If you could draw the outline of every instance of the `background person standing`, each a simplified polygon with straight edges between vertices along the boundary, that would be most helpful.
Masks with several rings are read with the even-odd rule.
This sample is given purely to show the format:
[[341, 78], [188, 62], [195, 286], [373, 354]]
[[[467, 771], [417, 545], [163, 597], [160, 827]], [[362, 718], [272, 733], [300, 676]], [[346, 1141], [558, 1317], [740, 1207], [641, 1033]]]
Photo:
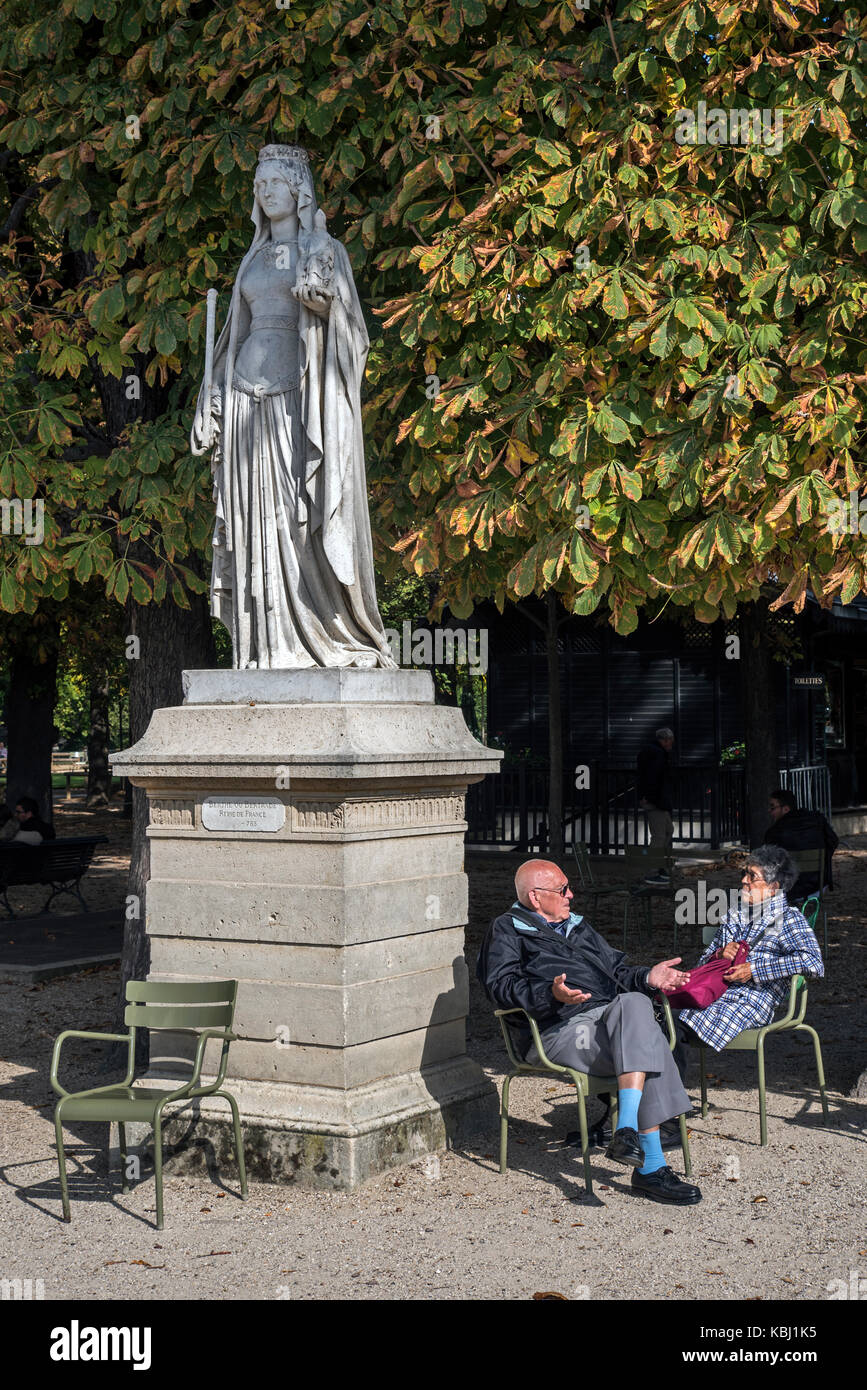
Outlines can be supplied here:
[[[646, 811], [650, 833], [650, 848], [669, 850], [673, 842], [672, 793], [670, 769], [670, 753], [674, 743], [674, 733], [669, 727], [663, 727], [656, 730], [654, 742], [647, 745], [639, 752], [637, 763], [639, 805]], [[668, 882], [668, 874], [661, 870], [651, 876], [649, 882]]]

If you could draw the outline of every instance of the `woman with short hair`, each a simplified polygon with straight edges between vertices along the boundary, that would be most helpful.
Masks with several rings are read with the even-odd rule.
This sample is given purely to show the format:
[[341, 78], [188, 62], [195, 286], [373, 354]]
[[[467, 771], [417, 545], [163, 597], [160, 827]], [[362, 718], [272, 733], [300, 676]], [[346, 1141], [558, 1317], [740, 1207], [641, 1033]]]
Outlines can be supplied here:
[[699, 1040], [719, 1052], [743, 1030], [763, 1027], [772, 1021], [776, 1009], [788, 1000], [791, 977], [797, 974], [820, 979], [825, 973], [818, 941], [802, 912], [788, 903], [787, 896], [799, 873], [790, 855], [783, 848], [767, 844], [751, 852], [742, 876], [741, 906], [727, 913], [698, 964], [703, 964], [713, 958], [735, 958], [738, 941], [745, 941], [749, 949], [746, 960], [726, 973], [727, 989], [718, 1001], [704, 1009], [682, 1009], [679, 1014], [680, 1023], [686, 1026], [682, 1036], [687, 1041]]

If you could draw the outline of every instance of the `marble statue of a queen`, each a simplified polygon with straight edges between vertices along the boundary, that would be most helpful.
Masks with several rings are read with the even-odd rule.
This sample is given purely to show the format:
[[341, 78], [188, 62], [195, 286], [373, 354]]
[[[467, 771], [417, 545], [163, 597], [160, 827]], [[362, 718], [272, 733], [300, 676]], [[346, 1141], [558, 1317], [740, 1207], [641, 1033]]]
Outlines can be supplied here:
[[317, 207], [307, 153], [296, 146], [268, 145], [261, 149], [254, 184], [253, 239], [235, 278], [228, 317], [214, 348], [210, 390], [202, 383], [190, 438], [194, 455], [211, 449], [216, 507], [210, 610], [231, 631], [235, 669], [295, 669], [305, 667], [394, 667], [376, 601], [360, 410], [360, 388], [369, 342], [347, 252], [325, 229], [325, 216]]

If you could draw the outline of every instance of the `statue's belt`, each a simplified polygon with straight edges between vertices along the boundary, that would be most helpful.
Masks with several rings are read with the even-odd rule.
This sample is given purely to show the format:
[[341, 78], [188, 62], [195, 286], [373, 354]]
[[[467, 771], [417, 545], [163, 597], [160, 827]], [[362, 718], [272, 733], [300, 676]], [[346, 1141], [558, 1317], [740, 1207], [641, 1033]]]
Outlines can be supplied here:
[[252, 315], [249, 331], [276, 330], [292, 330], [298, 328], [298, 313], [296, 308], [295, 312], [287, 315]]
[[296, 374], [281, 378], [278, 382], [267, 385], [250, 383], [245, 379], [237, 375], [233, 376], [232, 387], [259, 401], [264, 397], [281, 394], [287, 391], [300, 389], [300, 375]]

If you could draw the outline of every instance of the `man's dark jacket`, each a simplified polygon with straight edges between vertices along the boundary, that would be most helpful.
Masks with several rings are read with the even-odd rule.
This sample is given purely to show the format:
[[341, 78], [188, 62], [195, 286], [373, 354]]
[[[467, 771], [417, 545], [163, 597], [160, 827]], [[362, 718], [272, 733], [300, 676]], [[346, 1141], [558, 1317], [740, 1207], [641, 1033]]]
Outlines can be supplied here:
[[669, 754], [657, 740], [641, 749], [637, 761], [637, 790], [639, 799], [644, 799], [657, 809], [672, 812], [672, 795]]
[[[568, 937], [559, 934], [543, 916], [517, 904], [493, 920], [484, 939], [477, 963], [477, 975], [491, 1001], [500, 1009], [522, 1008], [534, 1018], [542, 1031], [601, 1004], [611, 1003], [618, 993], [638, 991], [652, 995], [655, 991], [646, 987], [650, 968], [628, 965], [624, 953], [613, 948], [582, 917], [572, 914], [574, 924]], [[589, 1001], [578, 1005], [558, 1002], [552, 992], [554, 978], [565, 972], [567, 985], [591, 993]], [[515, 1032], [516, 1047], [525, 1056], [532, 1039], [522, 1019], [518, 1025], [507, 1019]]]
[[[789, 851], [825, 849], [825, 883], [833, 888], [832, 869], [832, 856], [839, 843], [839, 838], [825, 817], [819, 812], [805, 808], [790, 810], [770, 826], [764, 837], [764, 843], [781, 847]], [[819, 878], [816, 872], [801, 873], [793, 888], [786, 894], [792, 900], [805, 897], [818, 890]]]

